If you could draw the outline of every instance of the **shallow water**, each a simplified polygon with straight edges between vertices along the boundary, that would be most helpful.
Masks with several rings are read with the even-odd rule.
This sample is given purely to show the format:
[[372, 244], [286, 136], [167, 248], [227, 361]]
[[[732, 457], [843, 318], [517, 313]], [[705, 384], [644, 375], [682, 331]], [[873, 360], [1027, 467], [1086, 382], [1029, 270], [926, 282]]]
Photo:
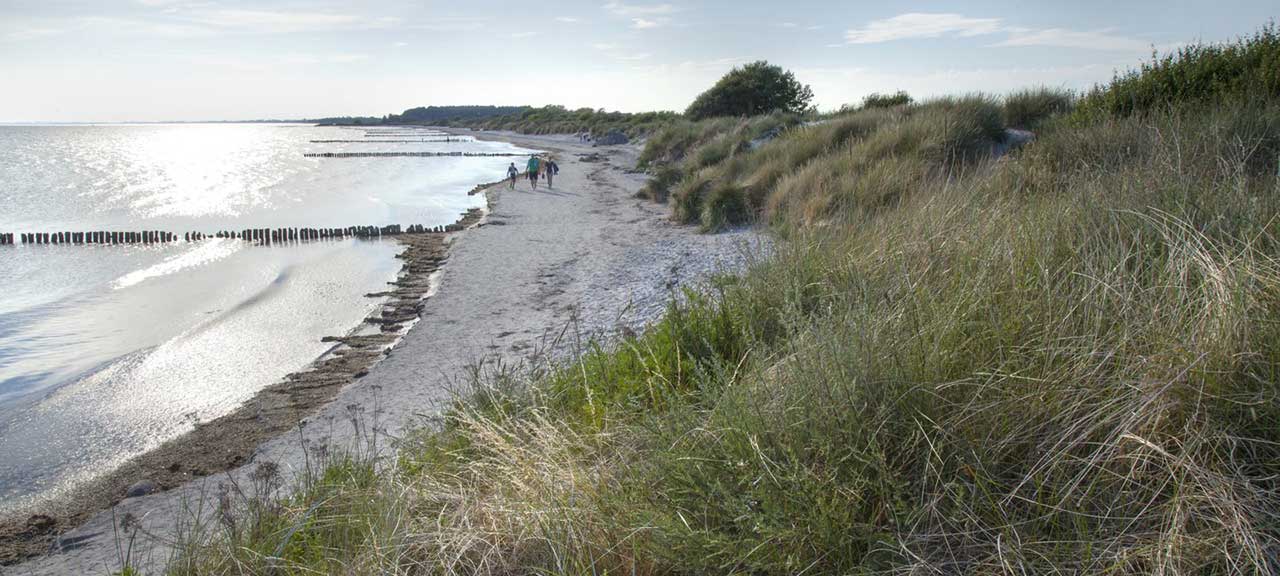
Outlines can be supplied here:
[[[228, 413], [260, 389], [305, 366], [330, 347], [319, 338], [352, 332], [379, 303], [362, 295], [383, 289], [399, 270], [396, 244], [385, 241], [342, 240], [261, 247], [233, 239], [148, 246], [0, 246], [0, 511], [28, 504], [88, 479], [203, 422]], [[176, 233], [257, 227], [336, 227], [396, 224], [442, 225], [483, 201], [466, 194], [477, 182], [500, 179], [510, 158], [304, 158], [303, 153], [338, 151], [517, 151], [509, 145], [489, 142], [316, 144], [308, 140], [366, 138], [361, 130], [287, 125], [0, 126], [0, 233], [46, 230], [164, 230]]]

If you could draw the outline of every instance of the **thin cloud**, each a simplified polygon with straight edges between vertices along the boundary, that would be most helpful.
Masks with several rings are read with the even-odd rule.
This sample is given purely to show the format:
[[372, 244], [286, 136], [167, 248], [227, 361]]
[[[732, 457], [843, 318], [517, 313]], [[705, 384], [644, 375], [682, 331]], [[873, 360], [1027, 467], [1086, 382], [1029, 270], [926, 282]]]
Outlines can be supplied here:
[[649, 74], [659, 77], [669, 77], [673, 75], [687, 76], [694, 75], [706, 79], [695, 84], [700, 86], [720, 77], [730, 69], [745, 62], [744, 58], [721, 58], [706, 60], [689, 60], [674, 64], [658, 64], [636, 65], [630, 69], [641, 74]]
[[68, 32], [64, 29], [55, 27], [27, 27], [19, 29], [13, 30], [0, 33], [0, 39], [13, 42], [21, 42], [62, 35]]
[[[278, 35], [311, 32], [329, 32], [399, 28], [404, 25], [398, 18], [327, 12], [287, 12], [283, 11], [199, 8], [173, 13], [167, 9], [161, 13], [134, 17], [88, 15], [58, 20], [53, 25], [43, 24], [36, 20], [7, 23], [9, 29], [0, 31], [0, 38], [8, 40], [27, 40], [60, 34], [84, 34], [129, 37], [154, 37], [178, 39], [211, 37], [240, 34], [257, 35]], [[151, 4], [159, 8], [165, 5]]]
[[631, 23], [630, 28], [637, 30], [643, 30], [664, 27], [672, 24], [672, 15], [683, 11], [683, 9], [671, 3], [652, 4], [630, 4], [614, 1], [603, 4], [603, 9], [616, 16], [630, 19]]
[[1136, 39], [1110, 34], [1104, 31], [1076, 31], [1058, 28], [1041, 30], [1011, 29], [1009, 38], [992, 45], [1000, 47], [1013, 47], [1040, 46], [1115, 51], [1143, 52], [1151, 48], [1151, 44]]
[[530, 31], [525, 31], [521, 32], [517, 32], [508, 34], [508, 37], [514, 39], [521, 39], [533, 37], [538, 35], [538, 32]]
[[351, 64], [369, 59], [367, 54], [347, 53], [321, 54], [293, 53], [274, 57], [252, 58], [240, 58], [206, 54], [189, 56], [185, 60], [203, 67], [220, 68], [243, 73], [271, 73], [286, 69], [292, 69], [305, 66]]
[[408, 26], [408, 28], [419, 30], [438, 32], [449, 32], [472, 31], [481, 29], [489, 25], [490, 21], [488, 18], [476, 17], [442, 17], [422, 22], [418, 22]]
[[364, 54], [353, 54], [339, 53], [328, 55], [302, 54], [291, 54], [279, 57], [278, 63], [290, 66], [325, 64], [344, 64], [358, 62], [368, 59], [368, 56]]
[[234, 9], [218, 9], [214, 10], [198, 10], [185, 13], [179, 18], [191, 24], [232, 32], [267, 34], [285, 34], [303, 32], [324, 32], [344, 30], [389, 28], [400, 24], [400, 19], [391, 17], [371, 17], [355, 14], [344, 13]]
[[1147, 42], [1114, 34], [1109, 31], [1079, 31], [1062, 28], [1037, 29], [1009, 26], [1000, 18], [977, 18], [951, 13], [908, 13], [881, 20], [872, 21], [862, 28], [851, 29], [845, 32], [846, 44], [867, 44], [909, 39], [950, 37], [970, 37], [999, 34], [1004, 34], [1006, 38], [989, 45], [995, 47], [1022, 47], [1035, 46], [1113, 51], [1141, 52], [1151, 47]]
[[336, 54], [328, 57], [328, 62], [335, 63], [351, 63], [363, 61], [368, 59], [368, 55], [364, 54]]
[[657, 4], [627, 4], [622, 2], [612, 1], [607, 3], [603, 7], [605, 10], [618, 16], [627, 17], [638, 17], [668, 15], [682, 11], [674, 5], [669, 3]]
[[577, 23], [581, 21], [579, 18], [566, 16], [559, 16], [555, 18], [556, 21], [564, 23]]
[[591, 47], [610, 57], [623, 62], [638, 62], [646, 60], [650, 58], [652, 54], [645, 52], [628, 54], [620, 52], [620, 46], [612, 43], [595, 43]]
[[916, 38], [933, 38], [945, 36], [957, 36], [964, 37], [991, 34], [1001, 30], [1001, 20], [996, 18], [971, 18], [959, 14], [945, 13], [906, 13], [886, 19], [873, 21], [863, 28], [847, 30], [845, 34], [846, 41], [851, 44], [869, 44]]

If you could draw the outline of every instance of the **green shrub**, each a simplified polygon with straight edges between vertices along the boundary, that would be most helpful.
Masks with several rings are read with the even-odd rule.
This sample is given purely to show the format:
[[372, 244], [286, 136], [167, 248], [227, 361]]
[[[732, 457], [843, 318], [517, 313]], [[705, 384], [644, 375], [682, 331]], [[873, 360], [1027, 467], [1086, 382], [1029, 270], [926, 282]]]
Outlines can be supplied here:
[[726, 116], [754, 116], [779, 111], [801, 114], [808, 111], [813, 97], [811, 89], [796, 80], [793, 73], [761, 60], [734, 68], [709, 89], [697, 96], [684, 113], [692, 120]]
[[863, 98], [862, 105], [862, 109], [879, 108], [889, 108], [911, 104], [913, 101], [912, 97], [904, 91], [899, 91], [892, 94], [888, 94], [872, 93]]
[[1229, 102], [1250, 102], [1256, 105], [1276, 99], [1280, 94], [1280, 32], [1272, 22], [1251, 36], [1225, 44], [1197, 44], [1183, 47], [1162, 57], [1156, 57], [1139, 68], [1117, 75], [1108, 85], [1095, 87], [1078, 104], [1074, 118], [1078, 121], [1095, 120], [1104, 115], [1128, 116], [1185, 104], [1212, 104]]

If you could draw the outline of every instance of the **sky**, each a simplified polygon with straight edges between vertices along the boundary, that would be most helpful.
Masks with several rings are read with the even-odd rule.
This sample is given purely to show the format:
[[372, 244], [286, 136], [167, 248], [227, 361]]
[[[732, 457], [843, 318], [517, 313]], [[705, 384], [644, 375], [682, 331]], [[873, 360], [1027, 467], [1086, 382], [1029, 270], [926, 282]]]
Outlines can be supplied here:
[[1129, 0], [913, 2], [676, 0], [653, 2], [601, 0], [522, 2], [488, 0], [335, 2], [323, 0], [246, 1], [124, 0], [118, 1], [0, 0], [0, 122], [226, 120], [387, 114], [425, 105], [481, 104], [586, 107], [625, 111], [682, 110], [695, 96], [736, 65], [762, 59], [783, 66], [813, 88], [816, 104], [824, 111], [859, 101], [868, 93], [906, 90], [917, 98], [979, 92], [998, 95], [1031, 85], [1083, 89], [1152, 57], [1195, 41], [1218, 42], [1247, 35], [1280, 16], [1280, 3], [1274, 0], [1162, 1]]

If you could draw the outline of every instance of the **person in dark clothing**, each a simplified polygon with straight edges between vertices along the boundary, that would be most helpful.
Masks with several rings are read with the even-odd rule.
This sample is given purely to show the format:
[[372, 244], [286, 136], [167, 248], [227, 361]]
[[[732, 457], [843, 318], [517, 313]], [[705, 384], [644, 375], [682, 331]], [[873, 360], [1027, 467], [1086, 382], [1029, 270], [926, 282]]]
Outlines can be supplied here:
[[507, 171], [507, 175], [509, 180], [509, 189], [514, 189], [519, 173], [519, 169], [515, 167], [514, 162], [511, 162]]
[[553, 188], [553, 178], [558, 172], [558, 164], [556, 164], [554, 160], [548, 159], [543, 165], [548, 188]]

